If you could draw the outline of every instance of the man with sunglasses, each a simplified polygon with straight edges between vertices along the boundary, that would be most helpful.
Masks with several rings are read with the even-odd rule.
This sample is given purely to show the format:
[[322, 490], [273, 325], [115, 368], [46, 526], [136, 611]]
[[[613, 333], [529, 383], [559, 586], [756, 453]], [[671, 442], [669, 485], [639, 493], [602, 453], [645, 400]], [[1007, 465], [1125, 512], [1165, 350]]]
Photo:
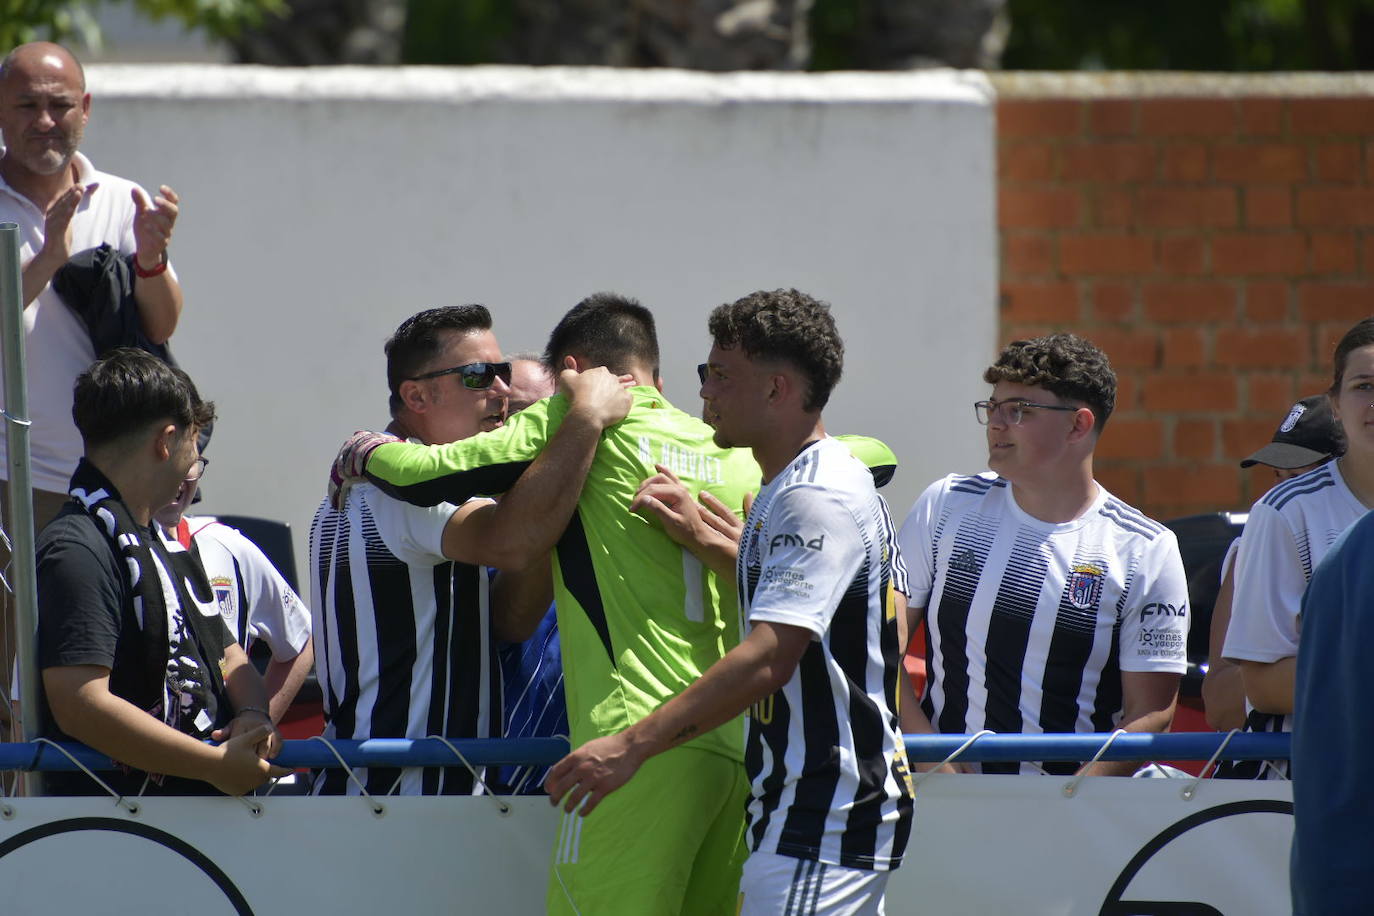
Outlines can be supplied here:
[[[560, 320], [546, 344], [545, 363], [604, 367], [634, 377], [633, 406], [624, 420], [605, 431], [570, 521], [565, 514], [552, 565], [572, 745], [623, 730], [686, 688], [741, 639], [737, 602], [729, 577], [722, 578], [666, 535], [660, 522], [627, 511], [641, 483], [659, 465], [674, 471], [693, 496], [709, 489], [728, 511], [740, 516], [743, 499], [759, 484], [759, 468], [748, 451], [717, 446], [712, 427], [674, 407], [662, 394], [654, 316], [636, 300], [601, 292], [581, 301]], [[733, 913], [743, 858], [743, 810], [749, 787], [744, 773], [744, 724], [737, 718], [653, 759], [639, 778], [586, 817], [565, 813], [555, 847], [546, 905], [549, 913]], [[360, 433], [344, 447], [335, 472], [345, 480], [363, 475], [380, 490], [417, 503], [526, 484], [534, 458], [548, 459], [553, 435], [566, 428], [568, 402], [557, 396], [529, 406], [495, 434], [428, 450]], [[535, 615], [547, 610], [548, 584], [542, 593], [528, 595]], [[579, 473], [564, 488], [577, 496]]]
[[246, 651], [260, 639], [272, 654], [262, 677], [267, 691], [267, 710], [274, 725], [280, 723], [313, 666], [310, 610], [260, 548], [243, 534], [211, 517], [186, 516], [185, 512], [196, 499], [209, 458], [199, 457], [182, 483], [176, 499], [153, 515], [163, 539], [192, 552], [202, 563], [219, 611], [236, 642]]
[[[422, 737], [498, 738], [502, 722], [493, 638], [518, 642], [531, 634], [549, 605], [528, 606], [515, 600], [525, 593], [517, 571], [544, 557], [569, 520], [602, 430], [624, 417], [631, 397], [606, 369], [561, 373], [567, 416], [542, 457], [525, 463], [526, 474], [500, 501], [469, 499], [422, 507], [400, 501], [365, 483], [344, 492], [337, 507], [326, 499], [315, 516], [310, 538], [318, 680], [324, 695], [327, 738]], [[402, 323], [385, 347], [392, 420], [385, 439], [440, 446], [500, 428], [505, 421], [512, 374], [491, 329], [491, 313], [479, 304], [425, 310]], [[472, 794], [482, 789], [466, 768], [374, 769], [322, 771], [313, 788], [319, 794], [388, 793], [395, 785], [402, 794]], [[484, 566], [506, 570], [490, 582]]]
[[[922, 709], [940, 733], [1052, 733], [1167, 730], [1171, 722], [1180, 678], [1186, 669], [1187, 588], [1176, 540], [1171, 531], [1118, 499], [1093, 479], [1093, 450], [1116, 401], [1116, 378], [1104, 353], [1089, 342], [1067, 333], [1010, 343], [983, 376], [993, 394], [973, 407], [986, 430], [989, 471], [975, 476], [951, 475], [934, 483], [917, 499], [898, 536], [909, 570], [913, 613], [926, 615], [928, 681]], [[1097, 763], [1092, 775], [1130, 775], [1134, 763]], [[983, 772], [1017, 772], [1018, 764], [989, 764]], [[1076, 764], [1045, 764], [1046, 772], [1070, 772]], [[1034, 763], [1019, 768], [1034, 773]]]

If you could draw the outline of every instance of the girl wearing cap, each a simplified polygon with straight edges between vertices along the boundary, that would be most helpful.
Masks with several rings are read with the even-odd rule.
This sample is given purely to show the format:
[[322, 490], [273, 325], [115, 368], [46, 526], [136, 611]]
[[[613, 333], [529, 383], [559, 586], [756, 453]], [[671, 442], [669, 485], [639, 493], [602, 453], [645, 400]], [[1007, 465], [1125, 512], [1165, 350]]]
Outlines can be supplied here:
[[[1327, 393], [1306, 397], [1293, 405], [1285, 415], [1269, 443], [1240, 462], [1242, 469], [1262, 464], [1272, 469], [1278, 483], [1303, 475], [1344, 452], [1344, 438], [1340, 424], [1334, 417]], [[1202, 696], [1208, 725], [1222, 731], [1244, 727], [1247, 713], [1245, 691], [1239, 666], [1222, 657], [1223, 645], [1230, 619], [1234, 582], [1234, 563], [1240, 541], [1238, 537], [1229, 546], [1220, 567], [1220, 584], [1210, 621], [1209, 640], [1209, 661], [1202, 688]]]
[[[1238, 550], [1231, 618], [1222, 655], [1240, 666], [1246, 697], [1248, 730], [1290, 731], [1301, 597], [1313, 570], [1339, 535], [1374, 506], [1374, 318], [1366, 318], [1347, 331], [1334, 351], [1333, 384], [1327, 395], [1332, 413], [1341, 425], [1347, 444], [1345, 455], [1275, 486], [1252, 507]], [[1254, 775], [1286, 775], [1287, 765], [1270, 762]]]

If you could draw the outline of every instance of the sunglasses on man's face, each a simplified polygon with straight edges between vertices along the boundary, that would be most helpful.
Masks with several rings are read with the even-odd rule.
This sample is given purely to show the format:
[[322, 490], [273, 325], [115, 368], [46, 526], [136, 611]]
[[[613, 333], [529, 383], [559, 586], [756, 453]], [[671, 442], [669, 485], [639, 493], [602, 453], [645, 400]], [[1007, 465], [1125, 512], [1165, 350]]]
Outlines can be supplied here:
[[512, 374], [512, 367], [510, 362], [477, 362], [434, 371], [411, 377], [416, 381], [430, 379], [452, 374], [459, 375], [462, 386], [471, 390], [481, 390], [491, 388], [498, 376], [505, 384], [510, 385]]

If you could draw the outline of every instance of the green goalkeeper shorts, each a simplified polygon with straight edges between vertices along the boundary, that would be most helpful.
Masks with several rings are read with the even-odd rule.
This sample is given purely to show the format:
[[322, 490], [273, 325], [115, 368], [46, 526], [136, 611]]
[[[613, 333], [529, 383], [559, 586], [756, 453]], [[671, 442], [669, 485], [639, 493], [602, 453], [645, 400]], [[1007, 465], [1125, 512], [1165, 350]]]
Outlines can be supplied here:
[[742, 764], [721, 755], [692, 747], [678, 747], [649, 759], [629, 782], [603, 799], [590, 816], [562, 814], [553, 857], [547, 900], [548, 914], [624, 914], [628, 916], [676, 916], [680, 914], [720, 914], [732, 916], [737, 912], [740, 875], [747, 854], [743, 821], [750, 788]]

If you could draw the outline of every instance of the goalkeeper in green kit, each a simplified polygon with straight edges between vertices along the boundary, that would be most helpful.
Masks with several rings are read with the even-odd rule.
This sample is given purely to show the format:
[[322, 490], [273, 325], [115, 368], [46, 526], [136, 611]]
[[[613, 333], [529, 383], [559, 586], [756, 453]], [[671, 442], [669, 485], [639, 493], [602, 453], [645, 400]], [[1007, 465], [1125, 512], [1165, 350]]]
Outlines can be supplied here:
[[[672, 406], [660, 391], [658, 342], [652, 313], [633, 300], [604, 292], [585, 299], [565, 315], [550, 336], [545, 356], [549, 366], [582, 370], [600, 366], [633, 379], [633, 405], [626, 419], [604, 431], [572, 519], [555, 547], [550, 570], [560, 633], [572, 746], [623, 730], [687, 687], [740, 641], [741, 625], [734, 582], [720, 578], [666, 536], [657, 520], [629, 512], [641, 481], [666, 468], [716, 513], [742, 519], [744, 497], [757, 491], [762, 475], [749, 450], [717, 447], [710, 426]], [[748, 786], [743, 765], [744, 723], [737, 719], [648, 761], [638, 778], [608, 798], [591, 815], [563, 814], [553, 854], [547, 901], [548, 913], [735, 913], [741, 867], [747, 855], [743, 832]], [[553, 436], [569, 406], [559, 394], [512, 416], [502, 428], [443, 446], [416, 445], [369, 433], [357, 434], [342, 450], [334, 470], [337, 483], [364, 477], [391, 496], [422, 505], [505, 492]], [[878, 445], [879, 462], [890, 475], [891, 452]], [[547, 607], [548, 593], [521, 598]]]

